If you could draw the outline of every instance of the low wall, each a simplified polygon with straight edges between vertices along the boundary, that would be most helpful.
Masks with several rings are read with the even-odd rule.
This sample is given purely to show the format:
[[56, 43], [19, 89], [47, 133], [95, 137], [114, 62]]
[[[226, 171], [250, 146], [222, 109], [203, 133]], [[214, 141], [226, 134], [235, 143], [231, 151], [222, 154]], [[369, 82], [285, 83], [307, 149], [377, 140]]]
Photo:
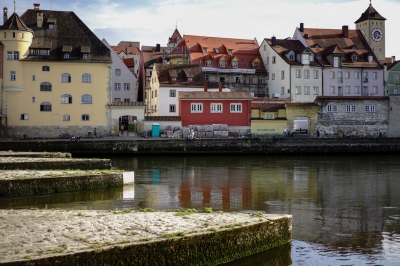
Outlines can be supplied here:
[[400, 138], [383, 138], [379, 143], [373, 138], [325, 138], [295, 138], [273, 139], [250, 139], [244, 138], [208, 139], [194, 140], [192, 143], [185, 139], [173, 139], [153, 138], [145, 139], [141, 138], [121, 139], [116, 138], [112, 140], [101, 139], [91, 140], [82, 140], [81, 142], [59, 141], [12, 141], [0, 142], [0, 146], [5, 150], [43, 152], [43, 151], [52, 152], [68, 152], [74, 154], [125, 154], [146, 155], [150, 154], [161, 155], [181, 154], [185, 155], [194, 154], [228, 154], [232, 155], [239, 154], [321, 154], [346, 153], [379, 153], [400, 152]]
[[69, 169], [75, 169], [86, 170], [97, 169], [101, 170], [108, 169], [108, 171], [112, 167], [110, 159], [82, 159], [60, 158], [59, 159], [53, 158], [43, 158], [9, 157], [0, 157], [0, 169], [5, 170], [18, 170], [22, 169], [39, 170], [46, 170]]

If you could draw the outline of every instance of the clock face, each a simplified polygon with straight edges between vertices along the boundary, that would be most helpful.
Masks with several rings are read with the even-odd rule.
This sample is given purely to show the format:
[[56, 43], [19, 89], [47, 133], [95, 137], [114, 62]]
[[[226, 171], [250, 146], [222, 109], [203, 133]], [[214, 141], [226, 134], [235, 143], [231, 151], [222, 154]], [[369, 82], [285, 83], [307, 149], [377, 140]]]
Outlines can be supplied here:
[[383, 34], [381, 29], [377, 28], [376, 28], [372, 30], [371, 35], [372, 39], [377, 42], [381, 41], [383, 37]]

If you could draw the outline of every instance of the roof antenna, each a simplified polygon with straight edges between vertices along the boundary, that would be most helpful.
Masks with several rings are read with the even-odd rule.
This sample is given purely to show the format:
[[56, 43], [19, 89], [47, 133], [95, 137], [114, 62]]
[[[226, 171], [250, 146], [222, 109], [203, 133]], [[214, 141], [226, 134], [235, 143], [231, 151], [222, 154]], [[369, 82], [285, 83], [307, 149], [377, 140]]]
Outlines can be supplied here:
[[370, 6], [372, 6], [372, 0], [370, 0]]

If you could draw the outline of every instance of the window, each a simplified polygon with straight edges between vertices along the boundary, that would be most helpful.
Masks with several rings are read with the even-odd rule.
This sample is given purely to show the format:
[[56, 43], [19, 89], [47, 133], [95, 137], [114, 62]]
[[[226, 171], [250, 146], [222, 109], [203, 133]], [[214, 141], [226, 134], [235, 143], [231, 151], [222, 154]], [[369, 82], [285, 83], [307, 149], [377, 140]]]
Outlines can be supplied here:
[[394, 81], [399, 81], [399, 74], [394, 74]]
[[296, 78], [301, 78], [301, 70], [300, 69], [296, 69]]
[[83, 54], [82, 57], [84, 59], [88, 59], [88, 54]]
[[281, 78], [283, 81], [284, 77], [284, 70], [282, 70], [281, 73]]
[[90, 120], [90, 116], [88, 114], [84, 114], [81, 116], [81, 120], [84, 121], [89, 121]]
[[70, 115], [64, 114], [62, 118], [62, 121], [70, 121]]
[[231, 103], [230, 106], [230, 112], [241, 113], [242, 111], [242, 104], [240, 103]]
[[7, 54], [7, 60], [12, 60], [13, 58], [13, 53], [10, 51], [8, 51]]
[[44, 82], [40, 84], [40, 91], [52, 91], [52, 87], [51, 83], [47, 82]]
[[350, 86], [345, 86], [345, 92], [346, 94], [350, 94], [351, 93], [350, 90]]
[[373, 86], [373, 92], [371, 93], [375, 94], [378, 94], [378, 87], [377, 86]]
[[289, 60], [293, 61], [294, 59], [294, 55], [292, 54], [290, 55], [289, 56]]
[[91, 83], [91, 75], [87, 73], [86, 73], [82, 75], [82, 83]]
[[356, 110], [356, 106], [354, 105], [346, 105], [346, 112], [355, 112]]
[[121, 89], [121, 84], [119, 83], [115, 83], [114, 88], [117, 92], [118, 91]]
[[232, 51], [233, 50], [229, 49], [227, 51], [229, 55], [232, 55]]
[[211, 113], [221, 113], [222, 111], [222, 103], [211, 103]]
[[258, 78], [258, 84], [263, 84], [263, 78]]
[[14, 31], [12, 34], [13, 39], [14, 38], [16, 37], [16, 33]]
[[201, 103], [191, 103], [191, 112], [194, 113], [202, 113], [203, 111], [202, 112], [203, 108], [203, 104]]
[[335, 94], [335, 87], [334, 86], [330, 86], [330, 94]]
[[15, 81], [16, 79], [16, 71], [10, 71], [10, 79], [11, 81]]
[[360, 94], [360, 87], [359, 86], [355, 86], [354, 89], [354, 93], [356, 94]]
[[305, 79], [309, 79], [309, 70], [304, 70], [304, 77]]
[[35, 103], [36, 102], [36, 98], [34, 97], [32, 97], [32, 103]]
[[264, 51], [266, 51], [266, 45], [262, 46], [264, 47]]
[[20, 120], [29, 120], [29, 115], [27, 114], [21, 114], [20, 116]]
[[48, 27], [49, 30], [53, 30], [54, 28], [54, 23], [50, 23], [49, 22]]
[[47, 102], [44, 102], [40, 104], [40, 111], [47, 112], [51, 112], [51, 103]]
[[313, 87], [313, 93], [314, 95], [318, 95], [319, 93], [319, 87]]
[[327, 107], [327, 111], [330, 112], [337, 112], [338, 108], [337, 109], [337, 105], [328, 105]]
[[170, 90], [169, 95], [171, 97], [176, 97], [176, 90]]
[[336, 56], [332, 59], [334, 59], [333, 62], [334, 60], [333, 67], [337, 68], [338, 66], [339, 68], [339, 58], [340, 57]]
[[253, 84], [254, 82], [253, 78], [249, 78], [249, 84]]
[[357, 55], [352, 55], [352, 61], [355, 62], [357, 61]]
[[363, 83], [368, 83], [368, 72], [363, 72]]
[[232, 61], [232, 67], [237, 68], [238, 66], [238, 61], [234, 60], [236, 61]]
[[32, 75], [32, 81], [36, 81], [36, 76], [34, 75]]
[[157, 96], [157, 90], [155, 90], [155, 99]]
[[267, 57], [266, 63], [268, 66], [269, 62], [269, 57]]
[[357, 79], [359, 79], [359, 72], [355, 72], [354, 74], [354, 78]]
[[350, 72], [345, 72], [345, 79], [350, 79]]
[[69, 57], [69, 53], [64, 53], [64, 54], [63, 58], [66, 59], [70, 58]]
[[121, 98], [114, 98], [114, 102], [121, 102]]
[[259, 62], [254, 62], [253, 65], [254, 68], [259, 68]]
[[202, 48], [202, 51], [204, 54], [207, 53], [207, 48]]
[[309, 89], [310, 91], [309, 86], [305, 86], [304, 89], [304, 93], [305, 95], [309, 95]]
[[373, 74], [372, 77], [374, 79], [378, 79], [378, 73], [376, 72], [371, 73]]
[[18, 51], [14, 51], [14, 60], [19, 60], [19, 52]]
[[295, 89], [295, 93], [296, 95], [300, 95], [301, 93], [301, 87], [300, 86], [296, 86]]
[[366, 105], [365, 108], [365, 112], [375, 112], [375, 105]]
[[314, 79], [318, 79], [319, 77], [318, 70], [313, 70], [313, 77]]
[[116, 68], [115, 73], [116, 76], [120, 76], [121, 74], [121, 69], [117, 69]]
[[127, 103], [131, 102], [130, 101], [130, 98], [124, 98], [124, 102]]
[[130, 89], [130, 83], [124, 83], [124, 89], [125, 91], [129, 91]]
[[272, 80], [275, 80], [275, 73], [272, 73]]
[[61, 97], [61, 104], [72, 104], [72, 95], [67, 94], [63, 94]]
[[272, 120], [273, 118], [273, 114], [267, 114], [266, 117], [267, 120]]
[[335, 78], [335, 72], [334, 71], [330, 71], [330, 78], [333, 79]]
[[276, 57], [274, 55], [272, 58], [272, 63], [275, 64], [276, 62]]
[[284, 95], [285, 93], [285, 87], [281, 87], [281, 95]]
[[206, 74], [205, 77], [206, 80], [209, 80], [209, 74]]
[[225, 60], [220, 60], [219, 65], [221, 67], [225, 67]]
[[226, 78], [224, 77], [220, 77], [220, 82], [223, 83], [225, 82]]
[[42, 71], [46, 71], [46, 72], [50, 71], [50, 67], [48, 66], [42, 66]]
[[176, 77], [172, 77], [171, 80], [172, 81], [176, 81], [178, 79]]
[[309, 65], [310, 63], [310, 55], [308, 54], [302, 54], [302, 64], [305, 65]]
[[61, 76], [61, 82], [64, 83], [71, 83], [71, 75], [67, 73], [63, 73]]
[[88, 94], [84, 94], [83, 96], [82, 94], [81, 100], [81, 104], [92, 104], [92, 96]]

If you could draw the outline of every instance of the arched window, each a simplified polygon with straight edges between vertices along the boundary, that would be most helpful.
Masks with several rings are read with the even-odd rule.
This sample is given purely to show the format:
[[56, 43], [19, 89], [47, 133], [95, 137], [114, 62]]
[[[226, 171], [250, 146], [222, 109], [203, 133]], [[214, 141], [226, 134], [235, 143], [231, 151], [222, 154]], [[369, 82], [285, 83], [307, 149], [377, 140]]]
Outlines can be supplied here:
[[52, 91], [52, 87], [51, 83], [47, 82], [42, 82], [40, 85], [40, 91]]
[[71, 75], [67, 73], [63, 73], [61, 76], [61, 82], [64, 83], [71, 83]]
[[42, 102], [40, 105], [40, 111], [47, 112], [51, 112], [51, 103], [47, 102]]
[[92, 96], [88, 94], [84, 94], [83, 96], [82, 94], [81, 100], [81, 104], [92, 104]]
[[42, 66], [42, 71], [50, 71], [50, 67], [48, 66]]
[[21, 114], [20, 116], [20, 120], [29, 120], [29, 115], [27, 114]]
[[82, 75], [82, 83], [91, 83], [91, 75], [87, 73], [86, 73]]
[[70, 121], [70, 115], [64, 114], [63, 117], [63, 121]]
[[82, 121], [89, 121], [90, 120], [90, 116], [87, 114], [83, 114], [82, 117]]
[[63, 94], [61, 97], [61, 104], [72, 104], [72, 95], [67, 94]]

